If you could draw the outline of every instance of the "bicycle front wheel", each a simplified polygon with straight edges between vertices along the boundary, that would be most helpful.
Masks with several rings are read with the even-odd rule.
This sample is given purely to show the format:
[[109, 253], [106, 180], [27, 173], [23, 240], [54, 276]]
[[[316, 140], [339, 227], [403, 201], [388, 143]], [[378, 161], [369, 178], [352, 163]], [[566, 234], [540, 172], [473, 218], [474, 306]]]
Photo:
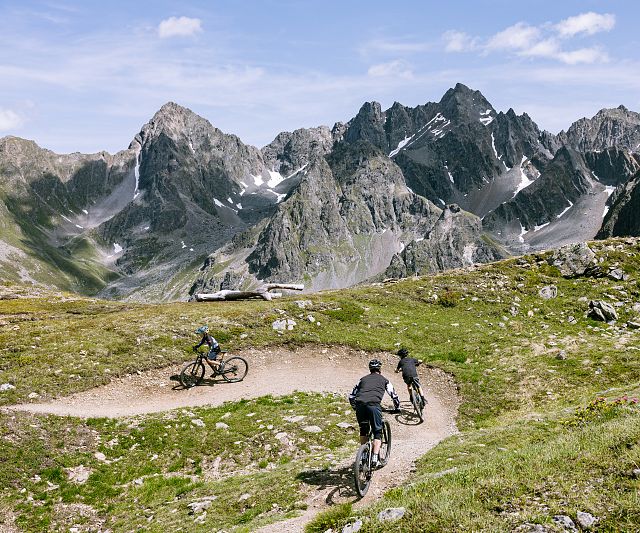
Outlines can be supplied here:
[[220, 372], [224, 380], [228, 382], [238, 382], [243, 380], [248, 371], [248, 364], [246, 360], [241, 357], [236, 356], [224, 361], [224, 366], [221, 372]]
[[197, 385], [201, 382], [203, 378], [205, 373], [205, 369], [203, 361], [194, 361], [183, 368], [180, 375], [180, 382], [184, 388], [191, 388]]
[[386, 419], [383, 423], [383, 428], [381, 441], [381, 445], [379, 453], [379, 462], [380, 466], [385, 466], [388, 462], [390, 458], [391, 452], [391, 431], [389, 423]]
[[370, 466], [370, 443], [367, 443], [360, 446], [356, 455], [354, 466], [354, 479], [356, 492], [360, 497], [364, 497], [368, 491], [370, 485], [372, 472]]

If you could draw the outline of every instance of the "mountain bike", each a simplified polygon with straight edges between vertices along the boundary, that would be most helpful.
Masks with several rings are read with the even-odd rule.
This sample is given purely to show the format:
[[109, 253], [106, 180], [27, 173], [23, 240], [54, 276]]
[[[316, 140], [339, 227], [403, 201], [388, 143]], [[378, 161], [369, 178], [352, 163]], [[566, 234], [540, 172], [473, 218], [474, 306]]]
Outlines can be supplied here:
[[[368, 491], [375, 468], [371, 465], [373, 446], [373, 432], [370, 424], [367, 443], [361, 445], [357, 452], [354, 467], [354, 478], [356, 491], [360, 497], [364, 497]], [[381, 443], [379, 454], [379, 458], [378, 467], [383, 467], [388, 463], [391, 452], [391, 431], [389, 423], [385, 420], [383, 420]]]
[[418, 386], [415, 381], [412, 381], [410, 389], [410, 399], [416, 414], [422, 423], [424, 419], [423, 416], [423, 412], [425, 404], [422, 400]]
[[[243, 380], [248, 371], [248, 363], [244, 358], [237, 356], [232, 356], [225, 360], [225, 355], [229, 352], [221, 351], [219, 359], [217, 360], [220, 364], [211, 377], [221, 376], [226, 382], [238, 382]], [[205, 366], [204, 359], [208, 353], [206, 352], [195, 350], [197, 354], [196, 360], [190, 363], [183, 368], [180, 374], [180, 382], [184, 388], [191, 388], [201, 383], [205, 374]]]

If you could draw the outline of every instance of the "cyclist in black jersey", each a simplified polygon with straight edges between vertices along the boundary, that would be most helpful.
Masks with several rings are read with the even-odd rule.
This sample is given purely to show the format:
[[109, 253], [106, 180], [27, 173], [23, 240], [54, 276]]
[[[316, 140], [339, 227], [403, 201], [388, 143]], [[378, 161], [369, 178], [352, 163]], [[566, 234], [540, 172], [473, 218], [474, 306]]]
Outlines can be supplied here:
[[212, 378], [219, 368], [220, 364], [217, 360], [218, 355], [221, 350], [219, 344], [213, 336], [209, 334], [209, 327], [205, 325], [195, 330], [195, 334], [203, 334], [202, 338], [199, 344], [195, 345], [193, 348], [194, 351], [205, 344], [209, 346], [209, 351], [205, 359], [213, 371]]
[[426, 400], [420, 383], [416, 367], [423, 363], [422, 361], [409, 357], [408, 358], [409, 352], [407, 348], [402, 348], [396, 353], [400, 358], [396, 369], [396, 373], [402, 371], [402, 376], [408, 391], [410, 397], [411, 395], [411, 387], [412, 383], [416, 383], [423, 404], [426, 404]]
[[392, 385], [380, 372], [382, 364], [379, 360], [374, 359], [369, 362], [370, 374], [362, 377], [349, 396], [349, 402], [355, 410], [360, 430], [360, 441], [362, 445], [367, 442], [370, 426], [374, 437], [373, 446], [372, 465], [377, 466], [378, 456], [381, 445], [382, 429], [383, 425], [382, 421], [381, 402], [386, 391], [391, 397], [396, 411], [400, 408], [400, 401]]

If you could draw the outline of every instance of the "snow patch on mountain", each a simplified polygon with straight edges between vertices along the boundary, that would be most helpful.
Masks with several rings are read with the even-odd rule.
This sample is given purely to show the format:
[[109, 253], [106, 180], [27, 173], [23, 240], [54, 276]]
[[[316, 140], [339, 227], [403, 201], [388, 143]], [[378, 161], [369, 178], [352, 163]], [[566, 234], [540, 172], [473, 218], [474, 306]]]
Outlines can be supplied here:
[[561, 218], [565, 213], [572, 208], [574, 204], [570, 201], [569, 202], [569, 206], [562, 211], [558, 216], [557, 214], [557, 218]]
[[525, 174], [524, 169], [524, 164], [528, 161], [527, 157], [523, 155], [520, 165], [520, 170], [521, 180], [512, 197], [514, 197], [522, 190], [534, 183], [534, 180], [532, 180]]
[[401, 141], [398, 143], [397, 148], [390, 152], [389, 155], [390, 158], [395, 156], [396, 155], [407, 145], [414, 136], [414, 135], [409, 136], [411, 137], [406, 137]]

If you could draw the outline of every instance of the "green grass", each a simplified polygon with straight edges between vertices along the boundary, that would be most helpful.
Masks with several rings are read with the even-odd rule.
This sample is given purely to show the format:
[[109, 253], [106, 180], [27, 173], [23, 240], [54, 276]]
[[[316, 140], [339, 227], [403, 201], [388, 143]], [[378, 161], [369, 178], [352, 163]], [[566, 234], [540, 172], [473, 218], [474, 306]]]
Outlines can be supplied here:
[[[194, 525], [194, 516], [189, 515], [188, 504], [205, 497], [215, 497], [213, 508], [201, 527], [247, 527], [268, 521], [275, 508], [283, 515], [304, 507], [298, 488], [301, 482], [295, 477], [300, 471], [326, 464], [326, 453], [346, 454], [354, 440], [353, 432], [338, 428], [335, 423], [345, 417], [343, 398], [330, 395], [296, 393], [282, 398], [267, 397], [225, 405], [221, 407], [180, 409], [162, 414], [116, 420], [106, 419], [83, 420], [50, 416], [19, 415], [0, 420], [0, 483], [4, 488], [2, 500], [12, 503], [18, 515], [17, 524], [28, 532], [62, 528], [61, 506], [80, 504], [90, 507], [114, 530], [129, 528], [174, 529], [181, 525]], [[282, 417], [293, 413], [304, 416], [323, 429], [322, 433], [305, 433], [301, 428], [306, 424], [288, 422]], [[81, 465], [91, 471], [85, 483], [79, 484], [69, 479], [68, 471]], [[289, 443], [275, 437], [285, 431]]]
[[[462, 432], [428, 453], [421, 462], [412, 487], [393, 490], [386, 501], [370, 510], [356, 511], [339, 508], [318, 519], [320, 526], [347, 521], [358, 513], [371, 518], [365, 527], [376, 532], [375, 511], [382, 506], [404, 504], [412, 512], [395, 527], [410, 530], [424, 523], [427, 530], [506, 531], [523, 521], [548, 522], [549, 517], [562, 511], [573, 516], [578, 509], [600, 514], [603, 530], [614, 530], [616, 522], [631, 530], [640, 528], [640, 520], [633, 510], [635, 481], [622, 474], [637, 457], [618, 446], [627, 439], [637, 438], [638, 414], [631, 407], [578, 428], [565, 425], [563, 419], [598, 396], [624, 395], [640, 383], [640, 333], [619, 327], [636, 316], [631, 306], [640, 300], [640, 246], [617, 241], [593, 244], [605, 265], [619, 266], [631, 276], [625, 281], [596, 278], [563, 279], [544, 260], [544, 254], [461, 271], [304, 296], [313, 306], [301, 310], [291, 299], [203, 304], [140, 305], [84, 299], [60, 293], [45, 293], [30, 298], [31, 289], [11, 285], [2, 289], [22, 297], [0, 301], [0, 383], [12, 383], [17, 388], [0, 394], [0, 406], [27, 400], [30, 392], [49, 398], [87, 389], [124, 374], [188, 360], [196, 326], [208, 323], [225, 348], [236, 350], [267, 346], [344, 345], [372, 352], [406, 346], [412, 355], [455, 376], [462, 399], [457, 423]], [[168, 529], [187, 517], [182, 494], [195, 495], [213, 489], [189, 454], [171, 455], [164, 442], [142, 456], [136, 447], [119, 450], [131, 475], [120, 472], [118, 462], [97, 477], [94, 492], [83, 487], [83, 496], [104, 520], [108, 516], [152, 530], [156, 521]], [[0, 462], [7, 484], [0, 505], [19, 514], [18, 521], [38, 530], [62, 519], [55, 498], [65, 497], [29, 486], [28, 493], [43, 505], [25, 503], [20, 472], [60, 479], [60, 467], [93, 457], [87, 452], [61, 453], [91, 426], [77, 420], [0, 414], [4, 427], [18, 424], [17, 433], [31, 436], [1, 451], [11, 454], [11, 461]], [[294, 513], [302, 500], [298, 475], [308, 467], [300, 457], [262, 453], [248, 459], [252, 468], [218, 487], [239, 497], [240, 481], [276, 487], [283, 506], [273, 499], [247, 500], [254, 506], [222, 506], [216, 515], [228, 527], [247, 527]], [[617, 327], [595, 322], [584, 317], [590, 299], [613, 301], [612, 296], [623, 302]], [[112, 496], [111, 490], [145, 473], [162, 474]], [[298, 325], [281, 335], [272, 329], [271, 322], [284, 316], [295, 319]], [[230, 452], [254, 442], [254, 432], [223, 444]], [[336, 434], [335, 448], [345, 454], [353, 453], [353, 443], [344, 435]], [[544, 300], [537, 295], [540, 287], [551, 284], [558, 286], [559, 298]], [[146, 524], [136, 510], [143, 499], [155, 518]], [[586, 488], [589, 476], [601, 479], [601, 496]], [[284, 416], [291, 407], [278, 402], [263, 408]], [[157, 436], [159, 415], [140, 418]], [[174, 443], [179, 450], [194, 450], [195, 444], [187, 438]], [[550, 467], [540, 464], [541, 457], [557, 470], [557, 485], [552, 484]], [[163, 458], [160, 471], [147, 459], [155, 453]], [[173, 428], [166, 433], [184, 436], [186, 428]], [[455, 473], [432, 477], [453, 467], [458, 469]], [[41, 462], [40, 458], [58, 458], [52, 464]], [[581, 457], [593, 458], [583, 466]]]

